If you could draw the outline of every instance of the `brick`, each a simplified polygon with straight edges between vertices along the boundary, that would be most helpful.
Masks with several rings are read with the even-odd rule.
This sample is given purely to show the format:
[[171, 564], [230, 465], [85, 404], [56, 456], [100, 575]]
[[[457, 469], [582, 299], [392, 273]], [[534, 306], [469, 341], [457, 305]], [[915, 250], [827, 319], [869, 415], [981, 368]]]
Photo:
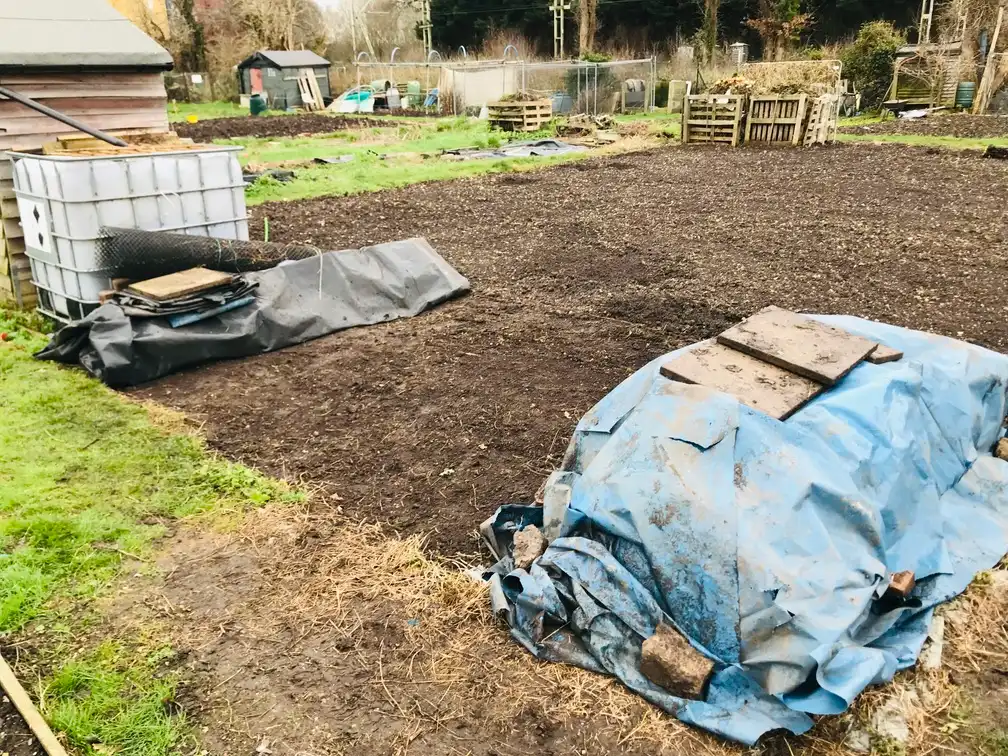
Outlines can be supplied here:
[[640, 669], [643, 675], [654, 684], [681, 698], [696, 700], [702, 699], [706, 682], [713, 671], [714, 663], [698, 652], [671, 624], [661, 623], [656, 629], [654, 635], [643, 642]]
[[901, 598], [907, 598], [913, 590], [916, 584], [913, 571], [902, 571], [892, 575], [887, 593], [892, 593]]
[[546, 538], [537, 527], [530, 525], [515, 534], [514, 539], [513, 557], [517, 569], [528, 570], [536, 559], [543, 554], [547, 546]]

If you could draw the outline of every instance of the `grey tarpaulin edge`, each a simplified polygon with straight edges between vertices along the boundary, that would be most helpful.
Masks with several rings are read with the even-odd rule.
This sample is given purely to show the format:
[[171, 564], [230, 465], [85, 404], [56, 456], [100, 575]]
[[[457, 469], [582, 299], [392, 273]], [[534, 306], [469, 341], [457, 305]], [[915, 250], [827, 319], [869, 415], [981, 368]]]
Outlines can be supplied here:
[[239, 358], [284, 348], [349, 328], [411, 317], [470, 290], [470, 283], [421, 237], [367, 247], [328, 253], [308, 259], [285, 262], [268, 270], [245, 274], [249, 280], [259, 285], [254, 303], [182, 328], [172, 328], [164, 318], [131, 318], [116, 304], [108, 303], [57, 332], [37, 358], [82, 366], [87, 372], [113, 387], [136, 385], [190, 367], [219, 360]]

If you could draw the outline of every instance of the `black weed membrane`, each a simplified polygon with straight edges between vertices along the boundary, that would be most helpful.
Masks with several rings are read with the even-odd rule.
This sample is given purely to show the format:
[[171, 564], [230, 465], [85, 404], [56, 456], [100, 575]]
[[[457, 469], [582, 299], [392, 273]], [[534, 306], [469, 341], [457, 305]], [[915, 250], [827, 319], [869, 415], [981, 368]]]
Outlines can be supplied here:
[[265, 270], [285, 261], [308, 259], [322, 254], [322, 249], [313, 246], [234, 240], [174, 233], [105, 227], [98, 242], [98, 264], [113, 278], [145, 279], [173, 273], [193, 267], [204, 267], [214, 270], [237, 273]]

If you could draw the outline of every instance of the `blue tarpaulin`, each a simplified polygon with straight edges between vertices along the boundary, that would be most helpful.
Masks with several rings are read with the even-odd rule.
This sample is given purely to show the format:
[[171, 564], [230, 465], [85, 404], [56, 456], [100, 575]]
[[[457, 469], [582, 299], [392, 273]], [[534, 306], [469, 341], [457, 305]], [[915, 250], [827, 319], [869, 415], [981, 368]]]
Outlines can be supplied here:
[[[552, 544], [526, 573], [505, 555], [490, 578], [494, 609], [508, 618], [514, 638], [540, 659], [565, 662], [619, 677], [629, 688], [685, 722], [750, 745], [770, 730], [808, 731], [813, 715], [841, 713], [869, 685], [884, 682], [915, 662], [925, 640], [934, 607], [964, 591], [976, 573], [996, 565], [1008, 549], [1008, 463], [991, 455], [1004, 430], [1008, 357], [959, 341], [848, 317], [818, 317], [822, 321], [905, 352], [902, 361], [880, 365], [862, 363], [838, 384], [782, 423], [739, 403], [730, 396], [663, 378], [658, 369], [672, 354], [646, 365], [609, 394], [579, 422], [562, 469], [552, 475], [546, 486], [545, 526]], [[704, 701], [682, 700], [653, 684], [639, 672], [641, 644], [664, 618], [717, 664]], [[506, 553], [512, 533], [531, 523], [543, 526], [544, 508], [511, 506], [497, 512], [490, 535]], [[918, 582], [908, 602], [893, 607], [879, 601], [893, 573], [913, 570]]]

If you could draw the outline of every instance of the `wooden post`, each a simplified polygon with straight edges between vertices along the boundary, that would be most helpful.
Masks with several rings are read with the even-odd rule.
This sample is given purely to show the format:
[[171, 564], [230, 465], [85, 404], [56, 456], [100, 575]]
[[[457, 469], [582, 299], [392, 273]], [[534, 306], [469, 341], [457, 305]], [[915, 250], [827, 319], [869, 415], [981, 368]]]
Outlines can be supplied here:
[[66, 751], [35, 707], [30, 698], [4, 659], [0, 655], [0, 686], [14, 705], [38, 741], [50, 756], [67, 756]]
[[691, 109], [690, 104], [690, 99], [689, 88], [687, 88], [687, 93], [684, 99], [682, 118], [682, 140], [684, 144], [689, 144], [689, 122], [691, 117], [690, 113]]
[[986, 113], [989, 103], [989, 89], [993, 87], [993, 78], [995, 74], [994, 61], [1003, 21], [1005, 9], [1000, 7], [994, 33], [988, 52], [985, 68], [974, 106], [973, 113], [977, 115], [982, 115]]

